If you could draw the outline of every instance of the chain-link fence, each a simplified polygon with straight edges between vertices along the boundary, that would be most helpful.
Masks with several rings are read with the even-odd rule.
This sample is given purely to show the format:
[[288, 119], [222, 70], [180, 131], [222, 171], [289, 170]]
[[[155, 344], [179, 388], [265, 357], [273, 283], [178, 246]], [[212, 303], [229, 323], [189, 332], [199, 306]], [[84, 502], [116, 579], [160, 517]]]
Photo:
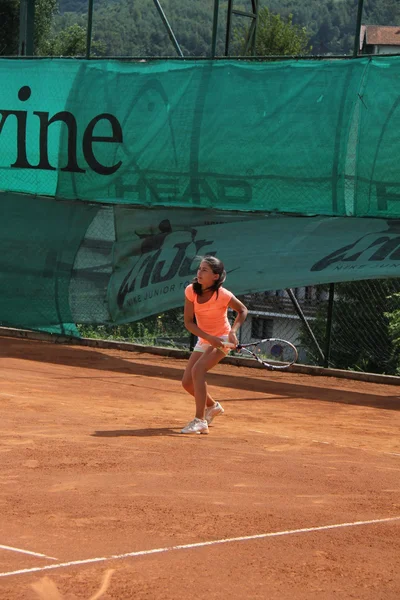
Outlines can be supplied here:
[[[299, 361], [306, 364], [325, 365], [336, 368], [391, 374], [397, 374], [399, 362], [397, 322], [400, 318], [398, 313], [400, 282], [397, 278], [385, 280], [369, 280], [345, 283], [339, 283], [334, 286], [313, 286], [297, 288], [292, 290], [295, 301], [290, 298], [289, 291], [282, 290], [251, 295], [244, 298], [250, 310], [249, 317], [241, 332], [245, 342], [258, 337], [279, 337], [295, 343], [299, 350]], [[332, 293], [331, 312], [329, 308], [329, 297]]]
[[148, 346], [157, 346], [182, 349], [189, 349], [191, 344], [191, 340], [189, 332], [185, 329], [183, 314], [183, 308], [174, 309], [158, 315], [150, 317], [128, 324], [114, 326], [112, 325], [88, 325], [86, 324], [78, 325], [79, 332], [84, 337], [105, 339], [108, 340], [120, 340]]
[[[240, 297], [249, 309], [248, 317], [239, 334], [239, 341], [245, 343], [262, 338], [275, 337], [285, 339], [295, 344], [299, 351], [299, 362], [303, 364], [326, 365], [336, 368], [397, 375], [400, 367], [399, 349], [400, 345], [400, 280], [388, 279], [335, 284], [334, 288], [327, 286], [312, 286], [293, 289], [291, 298], [290, 290], [267, 291], [263, 293], [251, 294]], [[192, 340], [184, 325], [183, 312], [181, 307], [128, 325], [114, 326], [80, 326], [80, 331], [83, 336], [130, 341], [150, 346], [155, 345], [189, 349]], [[330, 316], [329, 305], [329, 293], [333, 294], [332, 311]]]

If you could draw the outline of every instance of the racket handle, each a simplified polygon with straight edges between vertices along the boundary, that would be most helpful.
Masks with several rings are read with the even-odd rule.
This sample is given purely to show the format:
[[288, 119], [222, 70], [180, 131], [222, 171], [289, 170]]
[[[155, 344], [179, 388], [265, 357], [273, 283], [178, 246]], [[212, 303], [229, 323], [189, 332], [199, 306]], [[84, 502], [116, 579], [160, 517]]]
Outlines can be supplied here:
[[234, 349], [239, 347], [234, 344], [230, 342], [223, 342], [222, 344], [225, 348], [229, 348]]

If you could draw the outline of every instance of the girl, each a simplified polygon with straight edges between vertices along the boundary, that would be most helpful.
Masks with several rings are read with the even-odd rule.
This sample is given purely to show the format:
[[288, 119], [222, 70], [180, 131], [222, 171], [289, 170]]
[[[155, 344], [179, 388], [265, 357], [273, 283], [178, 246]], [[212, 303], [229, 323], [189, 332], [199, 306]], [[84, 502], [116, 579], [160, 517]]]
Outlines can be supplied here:
[[[225, 411], [219, 402], [215, 402], [208, 393], [205, 378], [207, 372], [216, 365], [229, 353], [229, 349], [223, 346], [223, 341], [238, 345], [236, 334], [239, 328], [245, 320], [247, 315], [247, 308], [229, 291], [221, 286], [227, 278], [223, 263], [217, 258], [213, 256], [207, 256], [202, 259], [195, 279], [185, 290], [184, 322], [187, 329], [199, 338], [187, 365], [182, 381], [183, 388], [195, 397], [196, 411], [195, 417], [187, 426], [182, 429], [181, 433], [207, 434], [209, 425], [214, 418]], [[236, 320], [231, 328], [227, 316], [228, 306], [237, 312]]]

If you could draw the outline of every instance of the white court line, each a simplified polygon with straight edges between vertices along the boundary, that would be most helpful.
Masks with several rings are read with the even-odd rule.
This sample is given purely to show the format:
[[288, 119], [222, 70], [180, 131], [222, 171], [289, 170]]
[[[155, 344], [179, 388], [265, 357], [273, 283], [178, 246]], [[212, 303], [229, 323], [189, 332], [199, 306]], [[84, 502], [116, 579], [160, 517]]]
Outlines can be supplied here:
[[387, 522], [400, 521], [400, 516], [388, 518], [337, 524], [324, 526], [276, 532], [240, 537], [223, 539], [204, 542], [153, 549], [143, 551], [139, 551], [106, 557], [100, 557], [73, 561], [40, 567], [0, 573], [0, 577], [6, 577], [16, 575], [38, 572], [87, 564], [111, 561], [140, 556], [150, 555], [180, 550], [190, 549], [229, 543], [254, 540], [289, 535], [314, 532], [362, 525], [379, 524]]
[[0, 545], [0, 549], [21, 553], [34, 556], [48, 559], [53, 560], [59, 560], [56, 558], [47, 556], [47, 555], [30, 551], [4, 545]]

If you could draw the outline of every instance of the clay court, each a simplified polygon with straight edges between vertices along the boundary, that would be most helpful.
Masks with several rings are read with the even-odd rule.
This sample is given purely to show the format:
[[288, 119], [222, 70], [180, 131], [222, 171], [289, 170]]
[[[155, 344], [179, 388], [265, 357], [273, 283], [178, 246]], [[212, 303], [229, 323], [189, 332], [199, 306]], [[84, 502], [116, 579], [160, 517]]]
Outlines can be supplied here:
[[5, 600], [36, 599], [31, 585], [46, 576], [52, 579], [65, 599], [87, 599], [96, 592], [107, 569], [115, 569], [104, 599], [242, 599], [299, 600], [322, 599], [397, 600], [400, 596], [400, 387], [294, 373], [279, 373], [221, 364], [208, 377], [211, 392], [224, 405], [226, 413], [216, 420], [208, 436], [184, 436], [178, 432], [193, 416], [193, 402], [180, 386], [185, 360], [140, 353], [60, 345], [34, 340], [1, 338], [1, 472], [0, 599]]

